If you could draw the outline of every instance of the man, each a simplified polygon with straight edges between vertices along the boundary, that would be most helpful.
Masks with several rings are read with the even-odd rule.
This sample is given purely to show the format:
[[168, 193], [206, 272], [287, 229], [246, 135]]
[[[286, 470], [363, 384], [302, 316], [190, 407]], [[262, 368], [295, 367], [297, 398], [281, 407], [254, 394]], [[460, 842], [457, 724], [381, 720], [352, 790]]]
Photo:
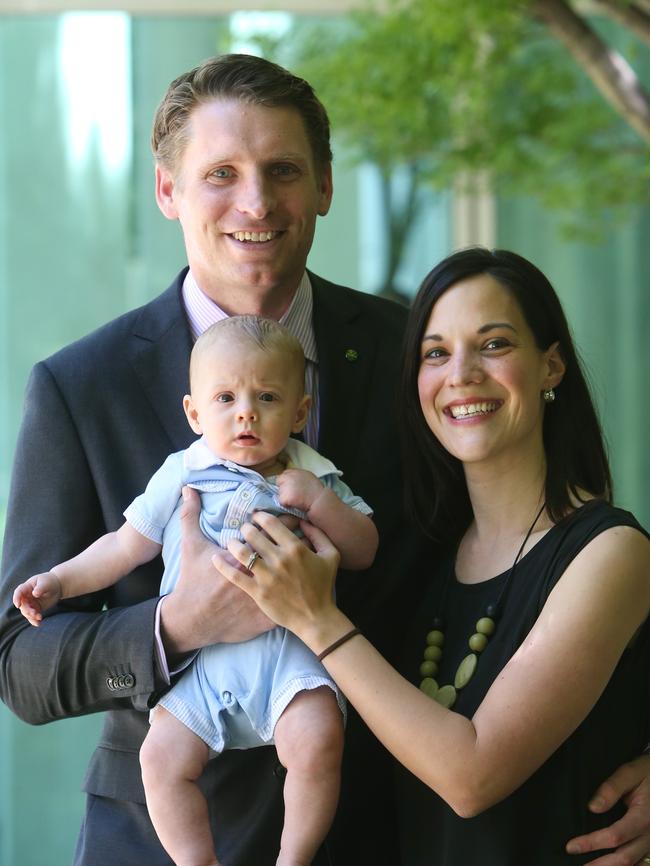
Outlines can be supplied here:
[[[193, 526], [186, 545], [183, 574], [175, 591], [159, 601], [160, 562], [144, 567], [103, 595], [71, 600], [35, 630], [11, 606], [11, 593], [18, 582], [80, 551], [94, 538], [122, 524], [122, 512], [170, 452], [186, 447], [193, 437], [181, 409], [192, 342], [212, 321], [229, 314], [260, 314], [281, 320], [301, 339], [308, 361], [307, 388], [316, 399], [305, 437], [344, 470], [346, 481], [373, 506], [381, 540], [375, 567], [363, 575], [341, 575], [337, 588], [343, 608], [378, 646], [391, 653], [403, 619], [396, 599], [408, 600], [407, 581], [415, 582], [419, 541], [406, 531], [401, 518], [400, 470], [393, 398], [398, 382], [398, 350], [406, 312], [391, 303], [335, 285], [304, 271], [317, 216], [327, 214], [332, 196], [328, 117], [307, 83], [260, 58], [232, 55], [212, 59], [173, 82], [156, 115], [153, 134], [157, 202], [165, 217], [181, 222], [189, 264], [166, 291], [144, 307], [123, 316], [36, 366], [28, 384], [24, 419], [17, 450], [4, 549], [0, 652], [3, 699], [22, 719], [34, 723], [106, 709], [105, 728], [83, 784], [89, 800], [75, 855], [75, 866], [166, 866], [170, 862], [154, 836], [144, 803], [137, 753], [148, 726], [146, 711], [195, 649], [215, 642], [245, 640], [270, 626], [245, 595], [217, 579], [207, 548]], [[281, 773], [272, 747], [226, 753], [210, 763], [203, 779], [224, 866], [266, 866], [275, 863], [282, 820]], [[396, 863], [390, 803], [374, 796], [388, 788], [384, 755], [351, 715], [339, 826], [320, 863]]]

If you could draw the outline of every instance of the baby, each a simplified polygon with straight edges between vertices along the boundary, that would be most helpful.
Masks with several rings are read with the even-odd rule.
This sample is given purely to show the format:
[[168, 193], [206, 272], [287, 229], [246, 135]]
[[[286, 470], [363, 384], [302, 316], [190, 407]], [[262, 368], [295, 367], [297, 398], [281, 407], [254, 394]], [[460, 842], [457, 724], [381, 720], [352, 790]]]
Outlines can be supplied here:
[[[190, 393], [182, 402], [191, 428], [202, 437], [185, 450], [171, 455], [125, 512], [126, 521], [117, 531], [104, 535], [79, 555], [27, 580], [14, 591], [14, 603], [34, 626], [41, 623], [43, 612], [62, 599], [103, 589], [162, 552], [165, 567], [160, 594], [172, 592], [179, 574], [181, 490], [185, 484], [201, 492], [201, 530], [224, 549], [229, 538], [241, 538], [238, 528], [259, 510], [305, 518], [324, 531], [339, 549], [343, 568], [360, 569], [370, 566], [377, 549], [377, 534], [367, 505], [342, 482], [334, 465], [303, 443], [289, 437], [305, 426], [312, 398], [304, 394], [304, 356], [299, 342], [277, 322], [252, 316], [227, 318], [208, 329], [195, 343], [190, 362]], [[221, 644], [203, 648], [152, 711], [151, 725], [140, 754], [147, 805], [160, 841], [177, 866], [218, 866], [206, 801], [196, 782], [209, 759], [225, 749], [246, 748], [273, 743], [287, 772], [284, 786], [285, 818], [277, 866], [305, 866], [310, 863], [330, 827], [338, 799], [343, 733], [343, 697], [314, 655], [292, 634], [277, 628], [243, 644]], [[254, 554], [247, 567], [254, 569]]]

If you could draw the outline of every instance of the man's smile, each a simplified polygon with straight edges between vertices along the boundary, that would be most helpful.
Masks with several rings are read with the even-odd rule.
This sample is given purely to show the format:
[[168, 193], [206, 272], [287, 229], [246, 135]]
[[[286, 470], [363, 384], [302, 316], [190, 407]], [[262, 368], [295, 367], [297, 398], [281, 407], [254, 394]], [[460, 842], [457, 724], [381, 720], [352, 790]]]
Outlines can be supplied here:
[[284, 232], [278, 231], [263, 231], [259, 232], [243, 231], [237, 231], [229, 234], [229, 236], [239, 242], [260, 244], [267, 243], [280, 236]]

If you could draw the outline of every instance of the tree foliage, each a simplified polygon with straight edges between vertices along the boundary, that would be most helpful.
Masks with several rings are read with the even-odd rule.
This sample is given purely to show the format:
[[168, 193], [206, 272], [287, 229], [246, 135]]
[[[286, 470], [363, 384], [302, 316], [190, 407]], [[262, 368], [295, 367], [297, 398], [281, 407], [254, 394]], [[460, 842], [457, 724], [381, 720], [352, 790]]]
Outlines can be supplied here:
[[[392, 0], [372, 4], [344, 19], [297, 21], [294, 32], [275, 46], [275, 56], [311, 81], [330, 112], [333, 127], [356, 159], [374, 161], [387, 176], [396, 165], [407, 165], [419, 181], [443, 190], [462, 177], [488, 176], [495, 191], [528, 195], [561, 212], [567, 226], [585, 231], [596, 228], [602, 216], [650, 201], [650, 133], [647, 141], [597, 88], [593, 72], [609, 62], [622, 73], [612, 86], [634, 89], [633, 97], [646, 98], [640, 78], [633, 72], [632, 61], [650, 71], [650, 58], [644, 44], [612, 16], [586, 18], [562, 0]], [[567, 41], [558, 39], [547, 18], [559, 9], [577, 19], [585, 34], [604, 50], [601, 58], [589, 45], [591, 69], [586, 68], [574, 50], [576, 37], [567, 27]], [[608, 0], [594, 8], [597, 13], [605, 5], [643, 17], [648, 11], [624, 0]]]

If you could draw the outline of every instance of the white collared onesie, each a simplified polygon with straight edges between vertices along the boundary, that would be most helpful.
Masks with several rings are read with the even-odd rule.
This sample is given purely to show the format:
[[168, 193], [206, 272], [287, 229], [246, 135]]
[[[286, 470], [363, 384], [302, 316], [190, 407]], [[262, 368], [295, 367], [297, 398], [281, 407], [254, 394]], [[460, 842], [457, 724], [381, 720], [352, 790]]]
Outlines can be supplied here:
[[[211, 645], [200, 650], [191, 664], [158, 703], [163, 706], [202, 739], [215, 754], [227, 749], [248, 748], [272, 743], [275, 724], [288, 704], [298, 692], [325, 686], [332, 687], [343, 713], [345, 709], [343, 696], [312, 652], [290, 632], [278, 627], [244, 643]], [[230, 538], [242, 539], [239, 529], [243, 522], [250, 521], [254, 510], [305, 517], [304, 512], [279, 505], [277, 486], [272, 478], [265, 478], [255, 471], [215, 456], [201, 438], [185, 450], [172, 454], [150, 480], [144, 493], [133, 501], [124, 513], [128, 522], [141, 534], [161, 544], [165, 568], [161, 584], [161, 594], [169, 593], [177, 581], [180, 568], [180, 514], [182, 486], [188, 485], [200, 491], [202, 505], [200, 524], [205, 535], [224, 549]], [[344, 502], [362, 513], [370, 515], [373, 511], [340, 480], [341, 473], [334, 465], [303, 442], [290, 439], [285, 450], [289, 467], [310, 470]]]

